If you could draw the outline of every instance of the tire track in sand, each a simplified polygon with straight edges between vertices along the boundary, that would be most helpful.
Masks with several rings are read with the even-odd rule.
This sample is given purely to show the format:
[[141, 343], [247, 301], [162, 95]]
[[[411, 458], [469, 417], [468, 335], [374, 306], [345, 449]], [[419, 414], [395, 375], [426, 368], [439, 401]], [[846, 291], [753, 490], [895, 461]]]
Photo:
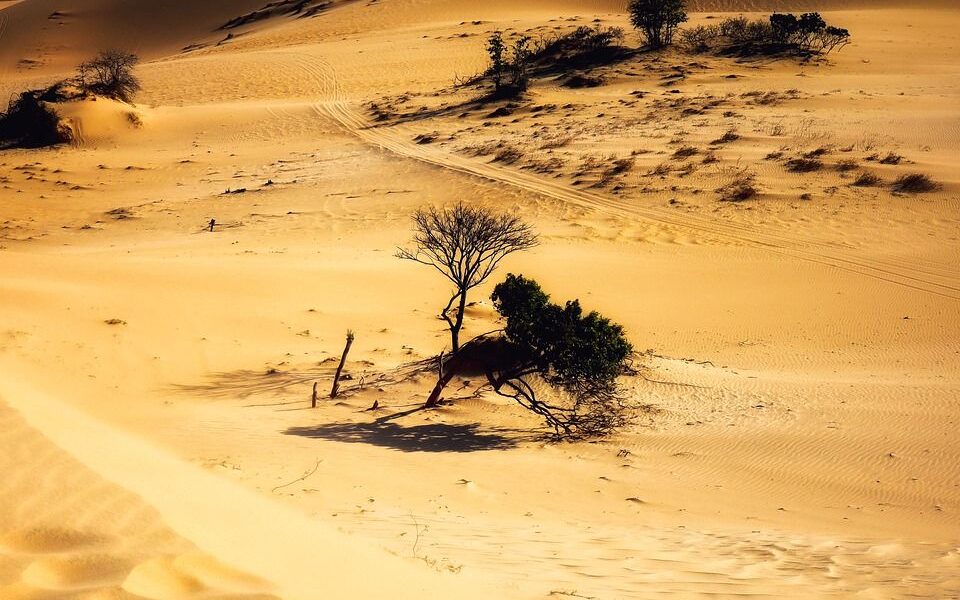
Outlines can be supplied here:
[[589, 191], [576, 189], [529, 174], [417, 144], [391, 131], [376, 126], [350, 107], [332, 66], [316, 56], [297, 54], [294, 63], [317, 82], [324, 98], [312, 105], [317, 114], [338, 124], [342, 129], [369, 144], [394, 154], [452, 171], [521, 189], [568, 204], [617, 217], [640, 218], [653, 223], [772, 252], [949, 299], [960, 300], [960, 269], [948, 274], [933, 268], [925, 269], [923, 264], [906, 265], [899, 261], [890, 261], [838, 252], [836, 247], [779, 234], [760, 231], [756, 228], [655, 207], [637, 205]]

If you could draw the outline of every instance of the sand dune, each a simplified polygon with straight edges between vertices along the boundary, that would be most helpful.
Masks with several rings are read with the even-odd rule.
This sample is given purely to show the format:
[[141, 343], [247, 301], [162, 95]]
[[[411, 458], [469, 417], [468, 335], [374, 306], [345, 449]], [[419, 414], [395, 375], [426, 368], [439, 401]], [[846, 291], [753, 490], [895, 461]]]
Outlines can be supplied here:
[[[706, 22], [707, 13], [817, 9], [854, 33], [854, 43], [825, 62], [737, 61], [710, 55], [640, 56], [596, 71], [605, 84], [576, 90], [547, 77], [503, 117], [450, 82], [483, 69], [485, 36], [497, 29], [547, 34], [586, 24], [628, 25], [620, 1], [346, 1], [310, 19], [281, 14], [226, 31], [220, 26], [264, 7], [265, 1], [199, 3], [27, 0], [0, 4], [0, 90], [5, 93], [61, 76], [105, 43], [141, 52], [143, 90], [133, 105], [99, 98], [57, 107], [79, 135], [69, 148], [0, 151], [0, 426], [0, 598], [58, 599], [569, 598], [945, 598], [960, 597], [956, 423], [960, 368], [958, 171], [960, 72], [954, 59], [958, 13], [935, 2], [701, 1], [691, 23]], [[630, 396], [648, 406], [635, 426], [597, 443], [546, 443], [540, 420], [511, 403], [459, 381], [442, 409], [419, 410], [432, 376], [396, 382], [382, 376], [403, 363], [435, 356], [450, 340], [435, 313], [447, 287], [435, 274], [392, 256], [409, 239], [412, 210], [459, 201], [522, 214], [541, 234], [541, 246], [506, 260], [501, 271], [533, 275], [558, 302], [573, 297], [624, 325], [644, 369], [627, 383]], [[348, 328], [357, 334], [346, 372], [364, 387], [309, 410], [312, 385], [327, 389]], [[747, 202], [718, 202], [716, 188], [741, 166], [754, 170], [760, 196]], [[487, 285], [475, 291], [465, 335], [497, 328]], [[892, 180], [910, 171], [930, 174], [941, 186], [928, 194], [892, 194]], [[823, 163], [814, 173], [791, 173], [784, 161], [810, 152]], [[632, 167], [602, 184], [604, 164], [629, 157]], [[881, 178], [874, 188], [850, 185], [861, 170]], [[496, 158], [504, 147], [516, 151], [515, 162]]]

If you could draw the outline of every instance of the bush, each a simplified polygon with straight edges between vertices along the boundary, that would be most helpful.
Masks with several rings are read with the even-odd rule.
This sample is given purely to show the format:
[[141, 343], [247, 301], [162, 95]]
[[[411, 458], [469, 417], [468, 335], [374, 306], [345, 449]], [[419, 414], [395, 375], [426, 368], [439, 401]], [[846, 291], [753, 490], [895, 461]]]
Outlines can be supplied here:
[[582, 69], [609, 63], [628, 54], [623, 47], [624, 32], [621, 28], [613, 27], [604, 28], [598, 25], [593, 27], [581, 26], [571, 32], [557, 37], [538, 40], [530, 61], [546, 71], [565, 72], [575, 69]]
[[717, 51], [722, 53], [746, 56], [764, 54], [794, 54], [804, 56], [825, 54], [849, 44], [850, 35], [847, 30], [827, 25], [819, 13], [804, 13], [798, 17], [792, 14], [774, 14], [767, 20], [750, 20], [744, 17], [734, 17], [725, 19], [716, 25], [700, 26], [681, 32], [681, 41], [687, 50], [695, 52]]
[[738, 170], [728, 182], [716, 190], [720, 195], [720, 200], [731, 202], [738, 202], [748, 200], [759, 194], [755, 184], [756, 175], [745, 170]]
[[938, 189], [939, 185], [931, 179], [928, 175], [919, 173], [912, 173], [901, 176], [894, 181], [892, 188], [894, 192], [903, 193], [924, 193], [934, 191]]
[[60, 118], [44, 99], [58, 96], [58, 92], [53, 91], [57, 86], [43, 90], [34, 90], [23, 92], [11, 101], [6, 112], [0, 113], [0, 140], [10, 145], [31, 148], [45, 147], [63, 143], [70, 143], [73, 139], [73, 132]]
[[674, 33], [680, 24], [687, 21], [687, 17], [684, 0], [631, 0], [628, 7], [633, 26], [641, 32], [648, 47], [654, 50], [660, 49], [672, 43]]
[[[488, 372], [489, 382], [497, 393], [514, 399], [524, 407], [542, 416], [559, 437], [580, 437], [603, 435], [628, 422], [627, 408], [619, 392], [617, 378], [628, 372], [632, 347], [625, 337], [622, 327], [594, 312], [584, 314], [578, 300], [570, 301], [563, 305], [554, 304], [535, 281], [511, 274], [504, 281], [497, 285], [492, 296], [495, 308], [506, 321], [504, 336], [513, 349], [514, 361], [496, 372]], [[537, 377], [559, 392], [565, 398], [560, 401], [547, 401], [537, 395], [530, 381], [531, 377]]]
[[[622, 44], [624, 33], [621, 28], [597, 26], [591, 27], [581, 26], [569, 33], [563, 35], [533, 40], [528, 36], [518, 36], [509, 46], [500, 31], [494, 32], [487, 40], [488, 67], [481, 76], [467, 80], [466, 84], [475, 84], [489, 77], [494, 87], [493, 98], [509, 98], [521, 95], [528, 87], [533, 76], [559, 73], [566, 74], [572, 71], [610, 63], [631, 54]], [[564, 85], [568, 87], [593, 87], [601, 84], [603, 79], [582, 74], [575, 74], [570, 76]]]
[[864, 171], [860, 173], [854, 181], [850, 185], [857, 187], [870, 187], [878, 185], [881, 181], [881, 178], [875, 174]]
[[81, 64], [78, 68], [77, 82], [82, 89], [90, 93], [101, 95], [127, 102], [131, 101], [135, 95], [141, 88], [139, 80], [132, 71], [139, 61], [138, 57], [134, 54], [119, 50], [107, 50], [101, 52], [94, 58]]
[[817, 171], [823, 167], [823, 164], [819, 159], [802, 157], [789, 160], [785, 164], [786, 168], [791, 172], [798, 173], [805, 173]]

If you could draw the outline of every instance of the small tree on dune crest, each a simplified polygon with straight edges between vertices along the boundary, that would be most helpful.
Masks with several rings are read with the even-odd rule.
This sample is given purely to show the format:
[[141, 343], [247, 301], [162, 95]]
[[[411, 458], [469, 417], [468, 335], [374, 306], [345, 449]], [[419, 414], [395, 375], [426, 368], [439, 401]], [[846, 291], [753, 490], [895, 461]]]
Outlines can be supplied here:
[[688, 19], [685, 9], [685, 0], [631, 0], [628, 7], [632, 23], [641, 33], [644, 37], [647, 45], [650, 49], [657, 50], [665, 47], [671, 44], [677, 27]]
[[499, 94], [501, 90], [504, 76], [507, 66], [507, 62], [505, 54], [506, 48], [501, 32], [497, 31], [488, 38], [487, 51], [490, 62], [488, 70], [494, 84], [495, 93]]
[[134, 68], [139, 62], [138, 56], [132, 53], [115, 49], [109, 49], [101, 52], [94, 58], [78, 66], [77, 80], [80, 88], [87, 92], [101, 95], [127, 102], [131, 101], [136, 94], [142, 88], [140, 82], [134, 73]]
[[445, 209], [429, 208], [416, 211], [413, 216], [415, 232], [412, 249], [398, 249], [397, 257], [434, 268], [453, 285], [453, 293], [439, 315], [449, 327], [453, 354], [460, 350], [460, 338], [469, 292], [486, 281], [505, 257], [515, 252], [531, 248], [538, 244], [536, 235], [528, 225], [514, 215], [494, 212], [482, 207], [472, 207], [459, 203], [454, 207]]

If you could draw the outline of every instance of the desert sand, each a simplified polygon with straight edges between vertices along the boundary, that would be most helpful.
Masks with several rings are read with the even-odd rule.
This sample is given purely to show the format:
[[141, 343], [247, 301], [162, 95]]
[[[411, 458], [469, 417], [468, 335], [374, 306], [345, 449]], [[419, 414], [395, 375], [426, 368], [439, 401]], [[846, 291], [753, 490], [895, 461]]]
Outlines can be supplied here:
[[[603, 68], [604, 85], [579, 90], [539, 81], [528, 100], [496, 118], [452, 83], [484, 69], [484, 40], [493, 31], [565, 31], [582, 24], [629, 26], [623, 3], [612, 0], [418, 0], [336, 1], [307, 19], [279, 12], [227, 30], [220, 27], [263, 7], [265, 0], [24, 0], [0, 2], [0, 90], [2, 97], [61, 79], [97, 50], [114, 45], [140, 54], [143, 89], [133, 104], [97, 98], [63, 106], [78, 141], [51, 150], [0, 149], [0, 598], [33, 600], [319, 598], [959, 598], [960, 580], [960, 13], [949, 1], [741, 0], [694, 2], [690, 25], [733, 14], [815, 9], [853, 33], [853, 44], [821, 61], [741, 61], [671, 52]], [[419, 411], [432, 380], [377, 381], [376, 374], [441, 352], [450, 339], [436, 313], [448, 289], [437, 275], [393, 255], [410, 237], [413, 210], [461, 202], [522, 214], [542, 236], [539, 247], [507, 258], [494, 280], [510, 272], [532, 275], [557, 299], [573, 298], [623, 324], [643, 367], [628, 391], [647, 407], [634, 426], [603, 440], [551, 443], [536, 416], [498, 396], [451, 389], [444, 407]], [[311, 410], [311, 385], [328, 390], [347, 328], [357, 333], [346, 373], [370, 384]], [[739, 168], [754, 170], [760, 195], [746, 202], [720, 202], [714, 190]], [[477, 334], [497, 328], [490, 283], [473, 293], [465, 332]], [[929, 174], [941, 187], [928, 194], [894, 194], [887, 183], [911, 171]], [[798, 155], [822, 148], [824, 169], [794, 174], [770, 154]], [[846, 160], [888, 182], [876, 187], [851, 187], [852, 174], [833, 167]], [[631, 160], [623, 173], [603, 172], [617, 158]], [[712, 143], [729, 130], [738, 135], [731, 143]], [[894, 154], [898, 165], [869, 158]]]

